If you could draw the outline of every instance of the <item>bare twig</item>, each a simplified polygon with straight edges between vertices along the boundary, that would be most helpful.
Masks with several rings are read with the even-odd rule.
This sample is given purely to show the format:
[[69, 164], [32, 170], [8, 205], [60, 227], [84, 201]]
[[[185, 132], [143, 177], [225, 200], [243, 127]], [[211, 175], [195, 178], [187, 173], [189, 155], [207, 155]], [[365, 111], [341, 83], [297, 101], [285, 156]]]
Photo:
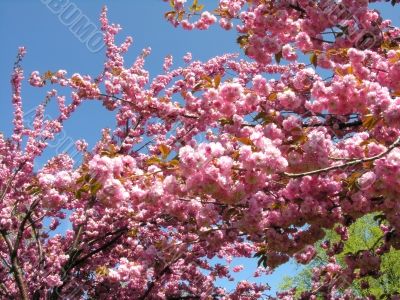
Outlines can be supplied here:
[[371, 157], [360, 159], [353, 160], [342, 164], [328, 167], [311, 171], [307, 172], [299, 173], [283, 173], [284, 175], [288, 177], [295, 178], [306, 176], [313, 175], [326, 172], [333, 170], [340, 169], [346, 167], [352, 166], [363, 163], [373, 161], [379, 159], [383, 157], [389, 153], [395, 148], [400, 145], [400, 137], [398, 138], [397, 138], [395, 142], [390, 145], [385, 151], [377, 155]]

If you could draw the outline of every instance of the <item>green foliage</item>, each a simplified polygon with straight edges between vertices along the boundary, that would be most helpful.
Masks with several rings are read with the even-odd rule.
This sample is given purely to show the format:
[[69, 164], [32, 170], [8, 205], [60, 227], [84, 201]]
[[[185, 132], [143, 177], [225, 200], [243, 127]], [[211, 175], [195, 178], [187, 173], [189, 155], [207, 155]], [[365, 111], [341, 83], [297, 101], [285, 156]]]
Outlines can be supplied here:
[[[400, 250], [391, 249], [390, 251], [382, 256], [381, 269], [381, 276], [374, 278], [370, 276], [355, 280], [350, 288], [359, 296], [364, 297], [368, 295], [372, 295], [379, 299], [385, 299], [385, 295], [389, 294], [400, 293]], [[355, 253], [359, 251], [378, 247], [382, 242], [382, 232], [379, 227], [379, 221], [378, 214], [369, 214], [359, 219], [349, 227], [349, 238], [344, 244], [344, 251], [336, 256], [337, 261], [344, 266], [344, 258], [347, 252]], [[310, 289], [311, 285], [312, 269], [319, 265], [327, 263], [327, 256], [324, 250], [319, 246], [322, 241], [317, 242], [317, 257], [307, 265], [296, 275], [292, 277], [285, 277], [279, 288], [281, 291], [296, 287], [296, 299], [300, 296], [302, 292]], [[338, 234], [332, 230], [327, 230], [325, 239], [329, 239], [332, 242], [338, 242], [340, 239]], [[363, 281], [368, 283], [369, 288], [365, 289], [360, 288]]]

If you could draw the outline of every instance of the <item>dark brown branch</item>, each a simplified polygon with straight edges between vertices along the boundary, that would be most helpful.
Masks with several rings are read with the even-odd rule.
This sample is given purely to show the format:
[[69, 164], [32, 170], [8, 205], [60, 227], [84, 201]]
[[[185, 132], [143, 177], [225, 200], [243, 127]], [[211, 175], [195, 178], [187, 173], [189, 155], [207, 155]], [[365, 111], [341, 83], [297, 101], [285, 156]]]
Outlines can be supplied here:
[[193, 199], [177, 198], [178, 200], [187, 202], [196, 201], [202, 204], [211, 204], [224, 207], [231, 207], [244, 208], [248, 208], [248, 206], [241, 204], [227, 204], [216, 202], [200, 200]]
[[300, 8], [299, 4], [293, 5], [294, 4], [289, 4], [289, 7], [301, 13], [301, 17], [303, 17], [307, 15], [306, 11], [301, 7]]
[[104, 244], [100, 247], [90, 252], [81, 258], [76, 261], [71, 265], [70, 269], [74, 268], [74, 267], [84, 263], [85, 261], [94, 255], [100, 252], [105, 250], [110, 247], [116, 242], [118, 241], [120, 237], [128, 231], [127, 227], [125, 227], [115, 232], [116, 234], [116, 236], [106, 243]]
[[153, 142], [153, 140], [151, 140], [147, 142], [136, 150], [134, 150], [134, 152], [138, 152]]
[[140, 115], [136, 123], [132, 128], [132, 129], [129, 128], [129, 124], [127, 120], [126, 130], [126, 134], [125, 138], [121, 141], [121, 145], [119, 151], [118, 149], [118, 153], [122, 153], [123, 149], [124, 142], [129, 138], [132, 137], [131, 132], [130, 134], [131, 129], [132, 131], [136, 130], [138, 126], [139, 126], [142, 121], [143, 117]]
[[[65, 278], [68, 274], [73, 268], [86, 262], [87, 259], [100, 252], [105, 250], [110, 247], [117, 242], [122, 235], [129, 230], [125, 227], [115, 232], [118, 234], [112, 239], [98, 248], [94, 250], [82, 257], [82, 258], [78, 259], [79, 255], [82, 253], [83, 249], [73, 251], [66, 265], [63, 268], [64, 272], [63, 274]], [[59, 299], [62, 290], [68, 281], [64, 281], [62, 285], [54, 289], [51, 294], [50, 299], [53, 300]]]
[[156, 277], [155, 279], [148, 284], [147, 288], [142, 297], [139, 298], [139, 300], [143, 300], [147, 299], [147, 298], [151, 292], [155, 285], [156, 281], [160, 279], [163, 275], [170, 271], [170, 264], [167, 264]]
[[[11, 271], [12, 271], [19, 290], [21, 299], [25, 300], [29, 300], [29, 294], [28, 289], [25, 282], [22, 270], [19, 265], [18, 258], [18, 253], [19, 245], [22, 239], [25, 228], [25, 225], [28, 220], [33, 212], [33, 211], [39, 202], [40, 198], [37, 198], [31, 205], [23, 219], [19, 227], [17, 235], [15, 240], [14, 245], [8, 236], [7, 232], [1, 231], [3, 238], [6, 242], [8, 250], [9, 250], [11, 266]], [[22, 163], [20, 167], [14, 174], [14, 177], [22, 167]]]
[[[110, 236], [117, 234], [120, 232], [121, 232], [122, 229], [118, 229], [118, 230], [111, 232], [108, 233], [104, 235], [88, 241], [86, 242], [85, 243], [85, 244], [90, 245], [92, 245], [97, 242], [101, 240], [103, 240]], [[125, 228], [126, 227], [122, 228], [125, 229]]]
[[[134, 106], [135, 106], [133, 102], [129, 101], [113, 95], [101, 94], [99, 94], [99, 96], [108, 97], [112, 98], [131, 105]], [[191, 119], [197, 119], [200, 117], [195, 115], [181, 114], [183, 115], [177, 115], [179, 116]], [[149, 108], [153, 110], [157, 110], [157, 108], [149, 106]]]
[[32, 227], [34, 238], [37, 245], [39, 257], [39, 261], [38, 265], [39, 265], [44, 261], [43, 250], [39, 235], [36, 227], [35, 226], [31, 216], [29, 216], [28, 220], [30, 224]]
[[[67, 253], [69, 256], [69, 258], [65, 265], [64, 265], [62, 269], [63, 271], [62, 276], [62, 280], [64, 281], [62, 285], [57, 287], [51, 292], [50, 297], [51, 300], [55, 300], [59, 298], [63, 287], [66, 285], [67, 281], [65, 277], [66, 277], [71, 269], [73, 268], [70, 266], [74, 263], [76, 258], [81, 254], [83, 250], [82, 249], [78, 249], [78, 244], [80, 243], [80, 239], [83, 232], [84, 226], [82, 222], [75, 230], [75, 237], [70, 248], [69, 248]], [[96, 198], [97, 197], [91, 197], [88, 203], [88, 206], [86, 210], [91, 208], [95, 202]], [[86, 211], [85, 213], [85, 218], [86, 216]]]
[[12, 266], [11, 270], [13, 274], [20, 293], [20, 299], [25, 300], [29, 300], [29, 294], [28, 289], [25, 282], [22, 271], [19, 265], [18, 260], [16, 255], [13, 255], [14, 251], [12, 243], [6, 232], [2, 230], [1, 233], [2, 236], [5, 241], [10, 254], [11, 266]]
[[12, 266], [8, 263], [4, 257], [0, 256], [0, 258], [4, 265], [11, 270]]
[[16, 170], [15, 170], [13, 175], [9, 179], [5, 187], [0, 196], [0, 203], [2, 202], [7, 193], [8, 189], [11, 185], [12, 182], [15, 178], [20, 170], [22, 169], [26, 162], [22, 162]]
[[1, 293], [4, 295], [9, 297], [10, 300], [10, 293], [7, 289], [5, 285], [2, 283], [0, 283], [0, 289], [4, 291], [4, 293]]
[[334, 42], [333, 41], [329, 41], [322, 39], [314, 37], [311, 37], [312, 40], [314, 40], [326, 43], [333, 44]]
[[20, 244], [22, 239], [23, 233], [25, 230], [25, 225], [28, 220], [36, 207], [39, 204], [40, 198], [37, 198], [31, 205], [25, 216], [21, 222], [14, 245], [13, 253], [12, 254], [13, 256], [17, 256], [17, 253], [19, 248], [19, 244]]
[[360, 120], [356, 120], [358, 121], [350, 122], [346, 122], [332, 123], [334, 124], [329, 123], [325, 123], [309, 124], [304, 124], [301, 126], [306, 127], [315, 127], [324, 126], [328, 127], [336, 125], [338, 126], [337, 129], [343, 129], [347, 128], [360, 126], [362, 125], [362, 121]]

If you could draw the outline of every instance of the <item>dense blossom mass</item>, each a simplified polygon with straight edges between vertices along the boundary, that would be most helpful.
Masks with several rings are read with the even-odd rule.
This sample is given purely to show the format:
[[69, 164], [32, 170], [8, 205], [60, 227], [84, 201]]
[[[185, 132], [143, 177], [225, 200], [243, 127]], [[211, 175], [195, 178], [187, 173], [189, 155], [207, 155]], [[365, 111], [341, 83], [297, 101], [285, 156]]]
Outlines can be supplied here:
[[[20, 48], [11, 79], [15, 129], [10, 137], [0, 135], [0, 294], [3, 299], [267, 299], [268, 284], [255, 284], [251, 279], [240, 281], [232, 291], [218, 285], [219, 278], [233, 279], [244, 267], [229, 264], [236, 257], [258, 258], [259, 266], [253, 277], [269, 273], [292, 258], [305, 265], [316, 257], [315, 243], [325, 237], [325, 229], [334, 229], [341, 237], [341, 242], [324, 241], [323, 246], [330, 258], [329, 263], [314, 269], [313, 283], [302, 299], [355, 299], [359, 296], [348, 288], [353, 281], [370, 276], [380, 277], [380, 257], [392, 249], [400, 249], [400, 53], [400, 29], [383, 19], [379, 11], [369, 8], [369, 0], [297, 0], [220, 0], [213, 9], [196, 1], [172, 0], [165, 4], [167, 21], [188, 30], [205, 30], [214, 25], [238, 32], [237, 42], [245, 58], [229, 53], [201, 62], [193, 59], [189, 52], [184, 57], [184, 66], [175, 68], [171, 56], [165, 57], [163, 73], [151, 79], [143, 64], [151, 49], [144, 49], [135, 61], [127, 66], [123, 57], [132, 43], [130, 36], [119, 46], [114, 41], [121, 26], [109, 23], [106, 8], [102, 11], [100, 20], [106, 46], [106, 61], [100, 75], [69, 74], [64, 70], [31, 73], [28, 79], [31, 86], [48, 90], [46, 98], [38, 105], [33, 123], [28, 126], [24, 123], [21, 88], [24, 76], [21, 64], [26, 49]], [[84, 101], [98, 101], [108, 110], [116, 112], [116, 128], [102, 130], [102, 137], [91, 150], [83, 139], [75, 142], [82, 159], [78, 167], [73, 156], [57, 154], [43, 166], [34, 169], [35, 161], [63, 129], [63, 125]], [[339, 264], [333, 256], [342, 252], [349, 225], [359, 218], [372, 212], [379, 213], [376, 218], [381, 224], [382, 236], [371, 249], [346, 254], [346, 264]], [[55, 101], [60, 115], [50, 120], [44, 118], [47, 104]], [[272, 296], [282, 299], [294, 299], [294, 289]], [[60, 223], [71, 223], [71, 230], [60, 230]], [[61, 94], [63, 88], [70, 92], [70, 100]], [[395, 295], [387, 295], [387, 299], [400, 299]]]

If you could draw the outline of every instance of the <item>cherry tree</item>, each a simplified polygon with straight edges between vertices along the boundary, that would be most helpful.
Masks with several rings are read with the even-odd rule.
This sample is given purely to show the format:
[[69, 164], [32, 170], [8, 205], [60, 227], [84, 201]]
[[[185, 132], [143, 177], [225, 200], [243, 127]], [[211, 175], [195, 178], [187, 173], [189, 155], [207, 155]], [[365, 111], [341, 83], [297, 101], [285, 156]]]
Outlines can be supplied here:
[[[325, 237], [325, 229], [334, 229], [341, 237], [341, 242], [323, 242], [330, 262], [315, 269], [311, 290], [302, 293], [303, 299], [353, 299], [357, 297], [349, 287], [354, 279], [380, 275], [380, 256], [400, 246], [399, 189], [400, 177], [400, 30], [371, 9], [367, 0], [319, 0], [221, 0], [208, 12], [199, 1], [171, 0], [164, 16], [173, 25], [189, 30], [206, 30], [212, 25], [239, 32], [237, 41], [246, 58], [227, 53], [204, 62], [193, 60], [189, 52], [184, 58], [185, 66], [174, 68], [172, 56], [165, 57], [163, 73], [151, 79], [143, 64], [150, 49], [144, 49], [134, 62], [127, 67], [123, 58], [133, 41], [129, 36], [120, 46], [114, 42], [121, 26], [109, 23], [105, 7], [100, 18], [106, 49], [106, 60], [102, 72], [94, 76], [68, 73], [64, 70], [31, 73], [28, 79], [31, 85], [48, 91], [45, 100], [38, 105], [32, 127], [24, 124], [21, 88], [24, 78], [22, 60], [26, 50], [20, 47], [11, 79], [14, 127], [11, 137], [0, 136], [0, 279], [0, 293], [4, 299], [252, 299], [267, 298], [268, 285], [242, 281], [231, 291], [218, 286], [218, 278], [234, 279], [229, 263], [235, 257], [257, 258], [259, 265], [253, 277], [269, 273], [292, 258], [305, 265], [316, 257], [315, 243]], [[35, 161], [63, 129], [63, 125], [84, 101], [98, 101], [108, 110], [116, 112], [116, 127], [102, 129], [102, 137], [91, 150], [83, 139], [75, 142], [83, 161], [77, 167], [69, 154], [57, 154], [39, 168], [34, 168]], [[377, 213], [383, 235], [371, 248], [345, 255], [345, 265], [334, 260], [348, 237], [347, 229], [356, 219], [373, 212]], [[51, 120], [43, 118], [49, 102], [58, 103], [59, 115]], [[294, 299], [295, 289], [275, 296], [282, 299]], [[71, 230], [56, 230], [65, 219], [71, 224]], [[61, 90], [70, 91], [70, 100], [61, 94]], [[214, 263], [213, 258], [223, 259], [226, 263]], [[232, 269], [240, 272], [241, 265]]]

